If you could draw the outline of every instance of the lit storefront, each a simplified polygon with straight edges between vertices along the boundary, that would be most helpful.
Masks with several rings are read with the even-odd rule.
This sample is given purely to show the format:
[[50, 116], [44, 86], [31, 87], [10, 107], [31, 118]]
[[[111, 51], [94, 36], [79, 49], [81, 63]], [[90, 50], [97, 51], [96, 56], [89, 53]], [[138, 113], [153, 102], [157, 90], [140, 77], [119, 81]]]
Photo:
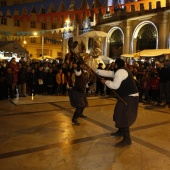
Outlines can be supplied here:
[[[23, 4], [19, 5], [18, 12], [12, 6], [0, 7], [1, 15], [3, 16], [7, 16], [7, 11], [10, 11], [11, 18], [6, 18], [9, 20], [13, 19], [16, 24], [20, 24], [16, 21], [20, 20], [23, 27], [14, 27], [15, 29], [11, 31], [10, 27], [5, 30], [11, 33], [6, 35], [6, 39], [10, 38], [15, 39], [31, 38], [25, 46], [31, 55], [39, 55], [42, 50], [42, 42], [41, 38], [35, 42], [38, 47], [34, 48], [36, 46], [32, 44], [31, 33], [35, 30], [40, 32], [44, 31], [46, 35], [46, 39], [44, 46], [45, 55], [51, 55], [56, 56], [60, 54], [63, 58], [68, 51], [68, 39], [72, 37], [76, 41], [80, 41], [76, 51], [82, 50], [82, 40], [77, 37], [81, 34], [93, 30], [103, 31], [109, 34], [106, 40], [101, 47], [103, 54], [109, 57], [114, 58], [120, 57], [123, 53], [129, 54], [133, 54], [146, 49], [166, 49], [170, 47], [170, 26], [168, 20], [170, 16], [169, 13], [169, 2], [165, 0], [160, 1], [158, 0], [112, 0], [104, 1], [106, 0], [94, 1], [69, 1], [66, 0], [57, 2], [51, 1], [51, 3], [46, 3], [46, 1], [34, 2], [27, 4]], [[89, 52], [93, 42], [92, 38], [84, 41], [86, 48], [86, 52]], [[5, 23], [1, 16], [1, 24], [2, 26], [0, 31], [4, 31], [7, 26], [2, 24]], [[72, 27], [74, 28], [72, 30], [68, 29], [66, 32], [65, 28]], [[33, 22], [38, 25], [33, 28]], [[59, 45], [51, 42], [61, 42]], [[31, 28], [28, 27], [27, 20], [31, 26]], [[4, 38], [1, 34], [0, 39]], [[25, 8], [27, 12], [23, 12]], [[62, 6], [62, 1], [64, 5], [64, 7]]]

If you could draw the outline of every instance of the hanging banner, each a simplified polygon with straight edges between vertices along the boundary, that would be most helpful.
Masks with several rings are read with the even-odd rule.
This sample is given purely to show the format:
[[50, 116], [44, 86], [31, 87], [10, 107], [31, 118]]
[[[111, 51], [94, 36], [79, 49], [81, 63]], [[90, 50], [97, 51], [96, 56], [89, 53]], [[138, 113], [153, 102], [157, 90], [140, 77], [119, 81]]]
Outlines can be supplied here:
[[110, 14], [114, 14], [114, 7], [112, 6], [108, 8], [110, 9], [109, 10]]
[[91, 16], [91, 11], [90, 10], [86, 10], [86, 16], [89, 17]]
[[12, 33], [4, 31], [0, 31], [0, 35], [4, 36], [2, 35], [4, 35], [8, 36]]
[[93, 8], [94, 13], [97, 14], [99, 13], [99, 9], [97, 8]]
[[102, 7], [101, 10], [101, 12], [103, 15], [106, 14], [106, 7]]
[[[46, 30], [36, 31], [38, 37], [39, 36], [43, 35], [47, 32], [51, 32], [53, 34], [56, 32], [57, 33], [61, 32], [62, 34], [64, 31], [68, 32], [69, 30], [72, 31], [74, 30], [74, 27], [66, 27], [64, 28], [60, 28], [56, 29]], [[19, 36], [34, 36], [35, 32], [31, 32], [29, 31], [27, 32], [16, 32], [16, 35]]]
[[[66, 11], [61, 12], [64, 14], [62, 15], [66, 15], [63, 13], [68, 13], [70, 14], [75, 11], [68, 11], [70, 6], [74, 6], [78, 9], [79, 13], [82, 13], [85, 11], [81, 10], [80, 10], [84, 1], [82, 0], [73, 0], [75, 1], [67, 0], [43, 0], [45, 1], [32, 2], [23, 4], [19, 4], [15, 5], [7, 6], [0, 7], [0, 12], [2, 12], [2, 16], [6, 17], [8, 12], [8, 10], [12, 17], [17, 16], [15, 15], [22, 16], [24, 11], [26, 10], [28, 16], [30, 16], [31, 12], [33, 11], [38, 14], [36, 15], [41, 15], [42, 11], [41, 13], [42, 8], [44, 8], [45, 14], [42, 15], [42, 19], [44, 19], [44, 21], [49, 14], [48, 11], [52, 11], [51, 10], [50, 8], [53, 7], [55, 11], [55, 15], [60, 15], [61, 18], [61, 13], [58, 11], [62, 3], [65, 7], [65, 8]], [[126, 12], [131, 12], [131, 7], [132, 5], [135, 6], [135, 10], [138, 11], [140, 10], [140, 5], [143, 4], [145, 10], [149, 10], [149, 6], [151, 6], [152, 9], [156, 9], [158, 1], [160, 3], [161, 7], [161, 8], [166, 7], [166, 0], [151, 0], [143, 1], [145, 0], [141, 1], [137, 1], [123, 4], [117, 4], [120, 6], [113, 5], [114, 9], [118, 8], [122, 8], [126, 7]], [[97, 15], [101, 10], [103, 14], [105, 12], [103, 8], [104, 7], [108, 7], [106, 2], [108, 1], [106, 0], [99, 0], [99, 6], [94, 6], [94, 4], [95, 0], [86, 0], [87, 5], [90, 10], [95, 12]], [[82, 18], [82, 14], [81, 14], [80, 18]], [[40, 18], [38, 18], [38, 21], [40, 21]], [[114, 13], [113, 11], [110, 13]], [[58, 20], [59, 22], [59, 18], [58, 16]]]

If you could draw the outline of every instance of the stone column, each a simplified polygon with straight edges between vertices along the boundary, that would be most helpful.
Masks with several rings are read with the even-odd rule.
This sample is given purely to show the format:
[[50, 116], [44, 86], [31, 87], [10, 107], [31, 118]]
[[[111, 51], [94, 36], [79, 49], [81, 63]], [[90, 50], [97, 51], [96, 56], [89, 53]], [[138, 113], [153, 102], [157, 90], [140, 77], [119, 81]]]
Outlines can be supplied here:
[[74, 25], [73, 39], [73, 41], [78, 41], [78, 43], [79, 43], [75, 49], [75, 52], [79, 52], [79, 48], [78, 48], [80, 44], [78, 36], [79, 36], [79, 23], [75, 22]]
[[62, 54], [63, 55], [62, 58], [65, 59], [65, 56], [68, 52], [68, 39], [63, 39], [62, 44], [62, 51], [63, 49]]
[[158, 17], [158, 21], [160, 21], [159, 24], [158, 40], [158, 48], [161, 49], [167, 48], [168, 37], [169, 33], [166, 31], [168, 31], [167, 28], [167, 13], [164, 13]]
[[133, 47], [134, 48], [130, 50], [134, 50], [130, 52], [135, 53], [137, 52], [136, 48], [137, 44], [137, 38], [133, 38], [131, 44], [132, 42]]
[[132, 52], [130, 51], [132, 50], [131, 47], [132, 34], [132, 30], [131, 21], [128, 21], [128, 20], [124, 22], [124, 29], [125, 27], [124, 34], [124, 46], [123, 51], [124, 55], [126, 52], [127, 54]]

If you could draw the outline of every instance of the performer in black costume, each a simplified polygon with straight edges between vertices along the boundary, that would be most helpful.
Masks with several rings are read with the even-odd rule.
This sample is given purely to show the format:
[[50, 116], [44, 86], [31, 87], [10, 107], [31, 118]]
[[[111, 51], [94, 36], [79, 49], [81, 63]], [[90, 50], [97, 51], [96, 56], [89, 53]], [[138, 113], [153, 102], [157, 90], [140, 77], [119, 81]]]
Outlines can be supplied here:
[[80, 125], [79, 121], [78, 123], [78, 119], [79, 117], [83, 118], [87, 118], [88, 117], [83, 114], [84, 109], [88, 106], [87, 96], [86, 95], [86, 88], [87, 86], [91, 86], [94, 83], [88, 79], [92, 76], [89, 76], [88, 70], [86, 64], [83, 64], [84, 62], [82, 58], [76, 54], [75, 54], [74, 50], [78, 44], [77, 40], [73, 42], [73, 39], [70, 38], [68, 41], [69, 50], [71, 54], [70, 61], [74, 70], [75, 78], [75, 82], [74, 86], [71, 90], [69, 96], [72, 107], [76, 108], [76, 109], [72, 118], [72, 122], [76, 125]]
[[73, 63], [73, 65], [75, 76], [75, 84], [71, 91], [69, 96], [70, 98], [70, 102], [72, 106], [72, 107], [76, 108], [76, 109], [72, 118], [72, 122], [76, 125], [80, 125], [79, 121], [78, 123], [78, 117], [85, 118], [88, 116], [83, 115], [83, 112], [86, 106], [87, 108], [88, 104], [86, 93], [86, 86], [88, 83], [89, 87], [94, 82], [90, 81], [89, 83], [89, 76], [85, 65], [79, 62], [77, 63]]
[[108, 88], [113, 89], [114, 89], [117, 94], [127, 103], [127, 105], [120, 100], [117, 101], [114, 111], [113, 120], [115, 121], [115, 125], [118, 130], [116, 133], [111, 133], [112, 136], [119, 136], [124, 138], [114, 146], [119, 147], [130, 145], [131, 145], [131, 140], [129, 127], [134, 123], [137, 117], [138, 106], [139, 100], [139, 96], [137, 87], [133, 78], [133, 76], [130, 71], [125, 65], [125, 63], [123, 59], [118, 58], [117, 60], [116, 58], [115, 65], [116, 69], [115, 71], [101, 70], [96, 70], [96, 73], [103, 77], [112, 77], [114, 81], [101, 79], [102, 83], [107, 85]]

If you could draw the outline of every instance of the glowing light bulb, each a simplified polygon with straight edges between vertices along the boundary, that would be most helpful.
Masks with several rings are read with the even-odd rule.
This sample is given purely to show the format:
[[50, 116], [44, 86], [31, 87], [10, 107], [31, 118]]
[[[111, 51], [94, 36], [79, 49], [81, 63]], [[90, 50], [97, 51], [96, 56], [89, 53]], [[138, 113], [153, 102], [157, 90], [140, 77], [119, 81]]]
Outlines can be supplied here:
[[34, 100], [34, 96], [32, 92], [32, 100]]

